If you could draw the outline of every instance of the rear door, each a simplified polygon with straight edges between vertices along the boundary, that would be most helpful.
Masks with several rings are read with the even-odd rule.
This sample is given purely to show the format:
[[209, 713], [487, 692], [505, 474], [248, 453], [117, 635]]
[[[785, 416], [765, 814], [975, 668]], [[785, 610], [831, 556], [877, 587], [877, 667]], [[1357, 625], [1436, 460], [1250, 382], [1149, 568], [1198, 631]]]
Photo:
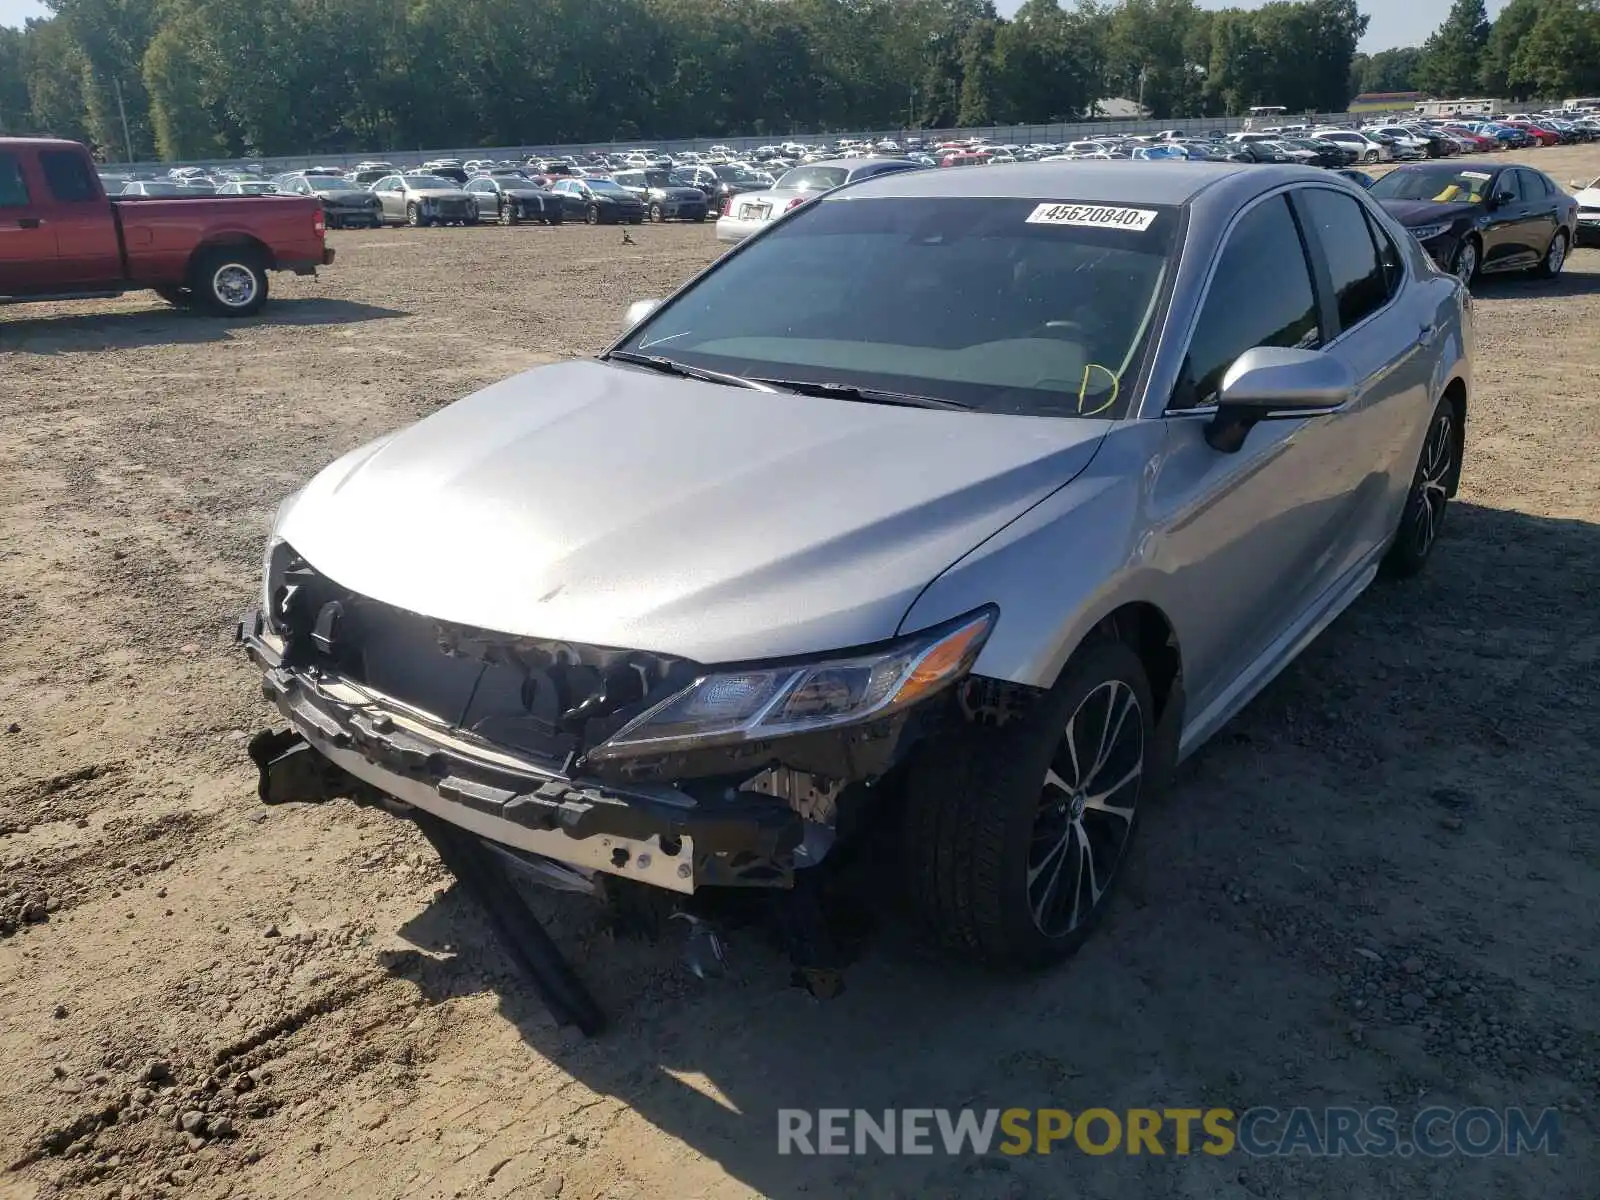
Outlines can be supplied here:
[[20, 154], [0, 149], [0, 295], [17, 295], [54, 290], [58, 285], [59, 268], [55, 230], [42, 217], [37, 206], [38, 194], [42, 189]]
[[109, 202], [83, 154], [69, 149], [40, 149], [37, 160], [44, 191], [39, 208], [42, 219], [54, 228], [57, 260], [57, 279], [61, 287], [90, 289], [118, 282], [122, 275], [122, 257]]
[[1540, 172], [1524, 168], [1517, 168], [1519, 191], [1525, 200], [1522, 240], [1529, 248], [1530, 252], [1542, 260], [1547, 252], [1556, 233], [1561, 226], [1557, 203], [1557, 194], [1552, 183]]

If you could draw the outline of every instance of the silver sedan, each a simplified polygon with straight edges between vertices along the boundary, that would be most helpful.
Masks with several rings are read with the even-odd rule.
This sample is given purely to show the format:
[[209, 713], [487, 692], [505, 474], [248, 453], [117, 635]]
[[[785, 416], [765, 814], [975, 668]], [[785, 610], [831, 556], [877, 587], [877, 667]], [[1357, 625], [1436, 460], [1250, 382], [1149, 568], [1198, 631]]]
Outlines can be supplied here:
[[773, 188], [740, 194], [732, 198], [728, 213], [719, 218], [716, 228], [719, 242], [737, 242], [759, 231], [789, 210], [834, 188], [883, 174], [923, 169], [922, 164], [905, 159], [864, 158], [818, 162], [793, 168], [780, 177]]
[[247, 617], [242, 638], [291, 730], [257, 743], [264, 797], [315, 799], [377, 789], [441, 824], [507, 847], [570, 887], [610, 874], [682, 894], [725, 885], [788, 888], [835, 862], [834, 847], [872, 825], [892, 836], [915, 902], [950, 948], [994, 965], [1041, 965], [1069, 955], [1106, 912], [1151, 799], [1190, 756], [1368, 588], [1381, 571], [1414, 576], [1434, 554], [1460, 474], [1473, 389], [1470, 300], [1378, 204], [1335, 173], [1294, 166], [1078, 162], [890, 173], [823, 194], [729, 253], [662, 304], [636, 303], [627, 332], [600, 358], [537, 366], [343, 457], [282, 506], [268, 548], [261, 612]]

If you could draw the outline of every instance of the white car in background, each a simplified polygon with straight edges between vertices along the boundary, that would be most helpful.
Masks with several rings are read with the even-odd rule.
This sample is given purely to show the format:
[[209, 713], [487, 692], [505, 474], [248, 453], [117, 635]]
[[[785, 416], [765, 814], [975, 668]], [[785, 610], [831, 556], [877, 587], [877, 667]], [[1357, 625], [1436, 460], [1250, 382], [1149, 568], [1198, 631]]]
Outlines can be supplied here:
[[1424, 158], [1428, 156], [1429, 144], [1427, 140], [1398, 125], [1371, 126], [1363, 132], [1378, 134], [1393, 139], [1396, 157], [1403, 158]]
[[1322, 128], [1314, 131], [1311, 136], [1320, 139], [1334, 142], [1358, 154], [1357, 163], [1369, 165], [1395, 157], [1390, 147], [1376, 141], [1359, 131], [1335, 128]]
[[1574, 195], [1579, 205], [1577, 216], [1577, 235], [1580, 242], [1587, 240], [1594, 244], [1600, 244], [1600, 177], [1586, 185], [1580, 180], [1572, 181]]

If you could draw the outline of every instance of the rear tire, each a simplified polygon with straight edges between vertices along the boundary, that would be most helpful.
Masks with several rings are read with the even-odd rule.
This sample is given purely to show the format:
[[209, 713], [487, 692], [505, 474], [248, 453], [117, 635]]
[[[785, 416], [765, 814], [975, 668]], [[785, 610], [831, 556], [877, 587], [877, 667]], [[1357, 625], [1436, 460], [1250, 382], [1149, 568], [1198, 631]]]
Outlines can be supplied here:
[[202, 253], [195, 261], [191, 275], [191, 286], [196, 297], [214, 314], [230, 317], [243, 317], [253, 315], [261, 309], [268, 297], [267, 274], [259, 253], [250, 247], [232, 247], [222, 246]]
[[1419, 573], [1426, 564], [1444, 527], [1449, 498], [1459, 477], [1462, 440], [1454, 406], [1449, 399], [1441, 398], [1431, 418], [1394, 540], [1384, 559], [1385, 571], [1394, 578], [1408, 578]]
[[974, 729], [930, 743], [913, 762], [908, 786], [904, 842], [910, 890], [933, 936], [948, 949], [997, 967], [1040, 967], [1066, 958], [1088, 937], [1108, 906], [1136, 828], [1139, 799], [1151, 791], [1155, 775], [1155, 708], [1139, 656], [1122, 642], [1098, 641], [1081, 648], [1052, 689], [1023, 716], [999, 729]]
[[601, 223], [601, 214], [598, 205], [590, 204], [586, 211], [586, 222], [590, 225], [597, 225]]
[[501, 209], [498, 219], [501, 226], [513, 226], [519, 224], [519, 218], [515, 208], [510, 205]]
[[1536, 277], [1544, 279], [1553, 279], [1559, 276], [1564, 266], [1569, 250], [1568, 233], [1564, 228], [1556, 232], [1544, 257], [1534, 271]]

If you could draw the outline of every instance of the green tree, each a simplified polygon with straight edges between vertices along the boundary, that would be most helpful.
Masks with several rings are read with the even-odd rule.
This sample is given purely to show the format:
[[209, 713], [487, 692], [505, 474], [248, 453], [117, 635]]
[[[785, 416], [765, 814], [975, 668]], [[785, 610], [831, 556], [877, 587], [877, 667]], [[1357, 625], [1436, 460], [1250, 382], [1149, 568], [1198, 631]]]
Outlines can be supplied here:
[[1509, 79], [1515, 90], [1552, 99], [1600, 91], [1600, 14], [1593, 5], [1582, 0], [1547, 0], [1536, 23], [1517, 51], [1512, 63]]
[[1513, 63], [1518, 51], [1525, 43], [1544, 10], [1546, 0], [1510, 0], [1494, 22], [1481, 57], [1477, 82], [1483, 94], [1494, 97], [1525, 98], [1527, 93], [1511, 83]]
[[1483, 0], [1454, 0], [1446, 20], [1424, 45], [1416, 79], [1420, 88], [1438, 97], [1461, 97], [1471, 92], [1479, 80], [1484, 52], [1491, 30]]
[[1417, 78], [1422, 52], [1419, 47], [1399, 47], [1381, 51], [1371, 56], [1357, 56], [1361, 64], [1352, 95], [1367, 92], [1386, 93], [1418, 90]]

